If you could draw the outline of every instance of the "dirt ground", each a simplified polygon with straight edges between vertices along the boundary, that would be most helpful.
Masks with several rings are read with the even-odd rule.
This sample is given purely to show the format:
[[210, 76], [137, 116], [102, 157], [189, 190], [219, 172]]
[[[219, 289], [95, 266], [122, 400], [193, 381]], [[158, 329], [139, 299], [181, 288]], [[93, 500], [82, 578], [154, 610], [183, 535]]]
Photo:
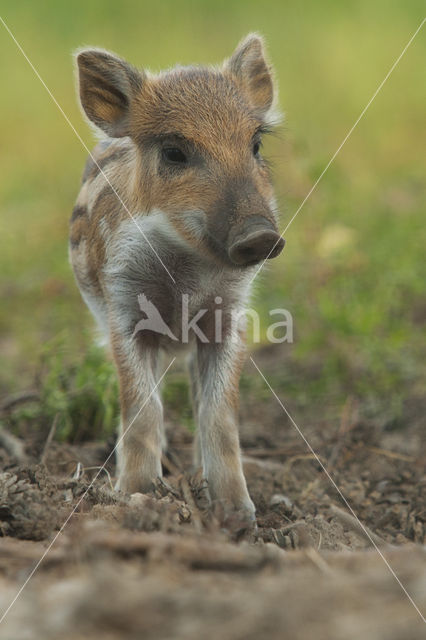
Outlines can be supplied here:
[[[326, 640], [341, 639], [413, 640], [426, 637], [426, 626], [417, 608], [426, 615], [426, 482], [423, 420], [411, 418], [404, 431], [389, 431], [361, 421], [349, 403], [337, 421], [316, 415], [304, 421], [303, 432], [364, 526], [363, 530], [332, 483], [273, 397], [256, 398], [242, 394], [241, 437], [247, 482], [257, 509], [258, 533], [247, 533], [238, 521], [220, 526], [220, 513], [208, 511], [205, 485], [199, 475], [191, 475], [191, 435], [181, 424], [168, 423], [170, 448], [164, 460], [165, 477], [151, 496], [113, 493], [111, 481], [114, 474], [113, 458], [91, 483], [115, 443], [62, 444], [35, 436], [24, 443], [0, 433], [0, 617], [37, 565], [36, 571], [0, 625], [0, 638], [10, 640], [88, 640], [200, 638], [245, 639], [277, 638]], [[266, 367], [268, 355], [259, 354], [259, 362]], [[57, 534], [75, 506], [75, 513]]]

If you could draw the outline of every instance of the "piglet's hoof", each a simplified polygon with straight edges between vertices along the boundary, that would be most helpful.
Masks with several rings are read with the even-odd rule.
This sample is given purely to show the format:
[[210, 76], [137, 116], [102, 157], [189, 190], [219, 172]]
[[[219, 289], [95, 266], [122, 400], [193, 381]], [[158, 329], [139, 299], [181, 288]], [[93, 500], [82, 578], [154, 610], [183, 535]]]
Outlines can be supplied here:
[[252, 509], [246, 508], [237, 509], [221, 501], [215, 501], [212, 505], [213, 512], [220, 524], [222, 529], [235, 541], [246, 540], [253, 542], [257, 539], [258, 531], [255, 513]]
[[115, 491], [119, 491], [128, 494], [152, 494], [155, 488], [156, 481], [149, 478], [144, 479], [135, 474], [121, 475], [117, 480], [114, 487]]

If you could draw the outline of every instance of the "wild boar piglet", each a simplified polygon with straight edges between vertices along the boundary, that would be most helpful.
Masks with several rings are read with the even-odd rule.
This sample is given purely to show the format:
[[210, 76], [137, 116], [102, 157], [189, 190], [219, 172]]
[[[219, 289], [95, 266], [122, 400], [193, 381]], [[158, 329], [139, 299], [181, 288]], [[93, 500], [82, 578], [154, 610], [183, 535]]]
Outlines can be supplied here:
[[163, 409], [158, 384], [163, 354], [187, 350], [193, 403], [198, 430], [195, 440], [195, 465], [202, 467], [212, 501], [221, 503], [221, 514], [239, 512], [250, 522], [255, 520], [255, 508], [249, 496], [242, 468], [237, 423], [239, 379], [245, 356], [244, 312], [256, 264], [278, 255], [285, 244], [277, 229], [276, 207], [268, 167], [261, 154], [262, 137], [276, 121], [273, 74], [265, 56], [262, 37], [250, 33], [220, 67], [180, 66], [155, 74], [135, 68], [116, 55], [100, 49], [82, 49], [76, 54], [80, 100], [85, 114], [102, 138], [87, 161], [70, 226], [70, 257], [80, 291], [111, 348], [119, 378], [121, 411], [117, 488], [127, 492], [147, 492], [162, 474], [161, 455], [166, 443], [163, 426]]

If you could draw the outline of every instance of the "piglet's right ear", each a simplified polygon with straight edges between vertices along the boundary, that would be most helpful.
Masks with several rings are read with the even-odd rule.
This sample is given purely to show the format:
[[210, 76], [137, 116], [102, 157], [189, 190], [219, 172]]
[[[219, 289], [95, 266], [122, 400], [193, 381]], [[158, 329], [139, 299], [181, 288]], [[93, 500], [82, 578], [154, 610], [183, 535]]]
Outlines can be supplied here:
[[106, 51], [98, 49], [85, 49], [77, 52], [76, 58], [78, 69], [79, 88], [81, 104], [88, 118], [98, 127], [112, 137], [121, 137], [130, 135], [130, 109], [132, 100], [141, 88], [145, 78], [144, 74], [133, 67], [125, 61]]

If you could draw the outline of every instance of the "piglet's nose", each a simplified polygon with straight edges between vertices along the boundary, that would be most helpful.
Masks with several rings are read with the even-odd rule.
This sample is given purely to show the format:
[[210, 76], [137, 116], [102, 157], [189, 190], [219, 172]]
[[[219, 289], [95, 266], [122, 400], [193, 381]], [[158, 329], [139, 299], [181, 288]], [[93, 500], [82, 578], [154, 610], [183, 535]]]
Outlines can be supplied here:
[[242, 236], [237, 237], [228, 250], [229, 257], [234, 264], [241, 266], [248, 266], [259, 262], [267, 258], [270, 259], [279, 255], [284, 247], [285, 241], [279, 234], [272, 229], [256, 229]]

